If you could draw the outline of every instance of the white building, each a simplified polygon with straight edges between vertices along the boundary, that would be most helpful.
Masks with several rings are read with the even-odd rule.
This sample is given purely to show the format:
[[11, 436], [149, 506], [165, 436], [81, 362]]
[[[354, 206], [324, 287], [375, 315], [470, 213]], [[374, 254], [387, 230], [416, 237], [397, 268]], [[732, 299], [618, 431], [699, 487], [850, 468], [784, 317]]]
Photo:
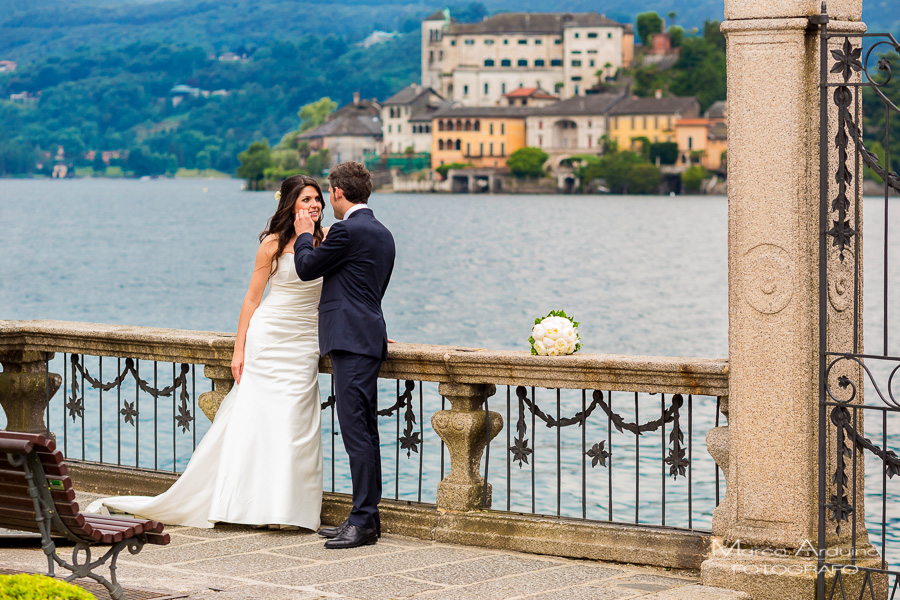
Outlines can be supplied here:
[[558, 13], [513, 13], [496, 15], [478, 23], [458, 23], [451, 21], [448, 11], [436, 12], [422, 23], [422, 85], [436, 90], [446, 98], [470, 106], [488, 106], [501, 104], [503, 96], [517, 88], [539, 88], [557, 93], [564, 99], [585, 94], [586, 90], [595, 86], [602, 77], [613, 75], [618, 68], [629, 65], [633, 59], [634, 36], [630, 25], [622, 24], [595, 13], [568, 14]]
[[626, 96], [613, 94], [598, 94], [576, 97], [534, 110], [526, 119], [526, 142], [528, 146], [539, 147], [550, 155], [549, 163], [555, 168], [565, 158], [580, 154], [597, 154], [603, 150], [602, 143], [603, 136], [608, 133], [608, 112]]
[[417, 154], [430, 152], [432, 146], [431, 123], [431, 115], [445, 104], [444, 99], [432, 89], [413, 83], [382, 103], [381, 116], [383, 131], [383, 153], [403, 153], [411, 146]]

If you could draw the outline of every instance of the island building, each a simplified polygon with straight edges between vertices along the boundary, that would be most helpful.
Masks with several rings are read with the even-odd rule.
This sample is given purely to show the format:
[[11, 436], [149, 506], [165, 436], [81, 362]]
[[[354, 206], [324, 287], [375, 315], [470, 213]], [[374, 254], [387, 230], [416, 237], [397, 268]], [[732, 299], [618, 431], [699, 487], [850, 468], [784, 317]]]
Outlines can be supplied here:
[[452, 20], [448, 10], [435, 13], [422, 22], [422, 86], [434, 89], [445, 98], [472, 107], [495, 106], [503, 103], [504, 95], [518, 88], [536, 87], [559, 94], [562, 99], [583, 95], [601, 79], [613, 76], [620, 67], [629, 66], [634, 58], [634, 34], [631, 25], [619, 23], [597, 13], [512, 13], [495, 15], [477, 23], [457, 23]]
[[0, 73], [6, 72], [10, 72], [15, 71], [17, 67], [17, 63], [13, 61], [5, 60], [0, 60]]
[[386, 154], [405, 153], [408, 148], [412, 148], [415, 153], [430, 153], [432, 144], [431, 125], [432, 115], [446, 103], [443, 97], [432, 89], [416, 84], [411, 84], [383, 102], [381, 108], [381, 120], [383, 124], [383, 145], [382, 152]]
[[432, 115], [432, 132], [431, 165], [433, 170], [441, 165], [457, 163], [468, 164], [478, 167], [505, 168], [507, 160], [512, 153], [526, 145], [526, 118], [534, 109], [527, 107], [474, 107], [458, 106], [440, 109]]
[[639, 150], [644, 139], [654, 143], [661, 142], [677, 142], [676, 124], [680, 120], [700, 117], [700, 103], [695, 97], [663, 97], [658, 93], [656, 97], [644, 98], [626, 98], [615, 104], [609, 111], [609, 139], [616, 143], [620, 150]]
[[548, 92], [538, 87], [532, 88], [518, 88], [504, 95], [505, 104], [509, 106], [524, 106], [539, 107], [551, 105], [557, 103], [561, 98]]
[[596, 154], [603, 151], [603, 137], [609, 132], [608, 113], [619, 103], [627, 98], [620, 94], [597, 94], [571, 98], [535, 109], [526, 118], [526, 141], [528, 146], [541, 148], [550, 156], [548, 163], [554, 170], [563, 159], [579, 154]]
[[710, 171], [725, 171], [727, 152], [727, 104], [724, 100], [712, 105], [702, 118], [692, 118], [682, 119], [676, 122], [676, 133], [679, 152], [678, 165], [684, 168], [697, 164], [701, 165]]
[[334, 166], [342, 162], [351, 161], [364, 163], [367, 155], [376, 153], [382, 144], [381, 105], [374, 100], [360, 100], [359, 93], [354, 93], [353, 102], [332, 113], [323, 124], [299, 135], [297, 140], [307, 142], [314, 153], [327, 148], [330, 153], [330, 166]]

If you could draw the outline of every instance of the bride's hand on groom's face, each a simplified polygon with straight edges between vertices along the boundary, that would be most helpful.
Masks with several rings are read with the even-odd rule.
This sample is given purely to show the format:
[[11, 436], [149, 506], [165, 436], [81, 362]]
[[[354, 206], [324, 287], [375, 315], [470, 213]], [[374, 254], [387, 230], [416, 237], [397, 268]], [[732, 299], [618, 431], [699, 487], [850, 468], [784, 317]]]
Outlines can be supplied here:
[[294, 224], [295, 232], [298, 236], [304, 233], [308, 233], [313, 234], [315, 223], [309, 215], [309, 211], [305, 209], [301, 209], [295, 213], [295, 217]]

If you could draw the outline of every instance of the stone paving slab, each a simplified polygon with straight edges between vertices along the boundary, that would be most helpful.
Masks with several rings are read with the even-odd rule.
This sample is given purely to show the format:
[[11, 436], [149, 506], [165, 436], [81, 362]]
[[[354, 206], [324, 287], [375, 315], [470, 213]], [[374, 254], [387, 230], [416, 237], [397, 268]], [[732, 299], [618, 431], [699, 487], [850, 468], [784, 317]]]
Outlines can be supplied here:
[[[750, 600], [746, 594], [698, 586], [698, 574], [584, 560], [573, 560], [431, 542], [386, 535], [376, 545], [342, 551], [326, 550], [317, 534], [307, 531], [264, 531], [245, 526], [222, 524], [213, 529], [168, 527], [173, 543], [167, 547], [146, 546], [139, 555], [120, 554], [118, 574], [123, 586], [184, 595], [193, 600], [572, 600]], [[46, 573], [46, 560], [35, 540], [4, 538], [0, 551], [0, 566], [26, 571]], [[98, 496], [79, 494], [79, 502], [88, 502]], [[68, 559], [71, 548], [60, 547], [60, 553]]]

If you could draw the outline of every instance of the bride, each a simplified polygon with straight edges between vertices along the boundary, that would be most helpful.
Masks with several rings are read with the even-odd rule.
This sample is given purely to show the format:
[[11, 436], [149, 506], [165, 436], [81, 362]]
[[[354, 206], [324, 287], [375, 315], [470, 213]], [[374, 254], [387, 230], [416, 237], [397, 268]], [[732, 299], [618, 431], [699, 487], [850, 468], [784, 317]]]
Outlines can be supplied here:
[[[279, 206], [262, 233], [250, 285], [241, 310], [232, 364], [235, 385], [225, 397], [208, 432], [197, 447], [182, 476], [164, 493], [155, 497], [127, 496], [97, 500], [86, 509], [90, 512], [118, 511], [170, 524], [210, 529], [217, 522], [315, 529], [319, 528], [322, 497], [322, 454], [318, 376], [318, 304], [323, 280], [304, 282], [297, 277], [291, 252], [295, 240], [294, 219], [297, 212], [306, 209], [315, 221], [314, 244], [320, 245], [328, 231], [321, 226], [324, 204], [321, 188], [312, 176], [298, 175], [285, 179], [276, 195]], [[261, 299], [268, 282], [270, 293]]]

